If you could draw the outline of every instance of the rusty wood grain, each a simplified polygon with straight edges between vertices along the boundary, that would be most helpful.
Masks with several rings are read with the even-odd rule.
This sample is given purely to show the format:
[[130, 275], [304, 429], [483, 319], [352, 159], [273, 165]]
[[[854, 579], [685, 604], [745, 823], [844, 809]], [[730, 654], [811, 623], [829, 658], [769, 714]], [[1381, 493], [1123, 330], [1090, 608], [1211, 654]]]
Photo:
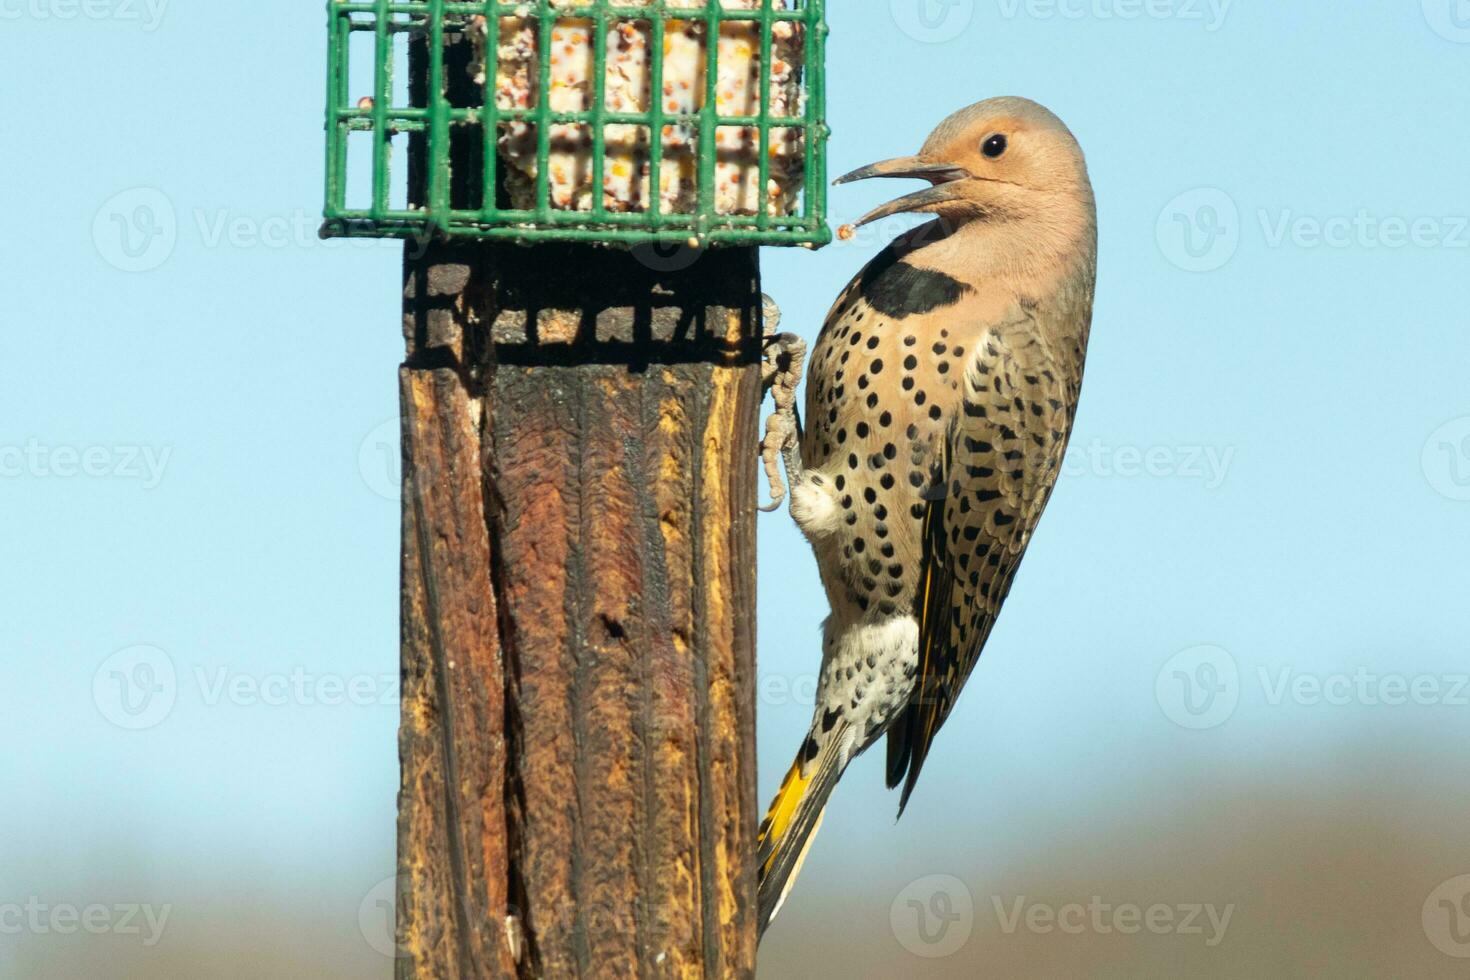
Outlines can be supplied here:
[[754, 569], [760, 300], [755, 254], [747, 249], [710, 252], [684, 268], [663, 270], [626, 252], [575, 247], [433, 246], [405, 262], [405, 412], [403, 797], [400, 804], [400, 977], [741, 977], [754, 975]]
[[400, 932], [404, 939], [399, 976], [502, 976], [514, 967], [505, 926], [509, 857], [504, 847], [506, 755], [504, 662], [499, 634], [482, 491], [479, 404], [472, 400], [454, 370], [403, 371], [400, 379], [405, 455], [402, 586], [402, 688], [400, 821]]

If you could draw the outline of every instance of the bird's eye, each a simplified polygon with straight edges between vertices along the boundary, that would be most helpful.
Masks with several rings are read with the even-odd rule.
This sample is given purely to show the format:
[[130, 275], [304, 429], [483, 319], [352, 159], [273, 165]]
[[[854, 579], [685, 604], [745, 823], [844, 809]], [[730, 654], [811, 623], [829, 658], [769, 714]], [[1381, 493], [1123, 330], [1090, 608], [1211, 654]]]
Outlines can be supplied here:
[[1002, 134], [994, 134], [985, 140], [982, 147], [982, 151], [985, 156], [992, 159], [997, 158], [1004, 154], [1008, 145], [1007, 137]]

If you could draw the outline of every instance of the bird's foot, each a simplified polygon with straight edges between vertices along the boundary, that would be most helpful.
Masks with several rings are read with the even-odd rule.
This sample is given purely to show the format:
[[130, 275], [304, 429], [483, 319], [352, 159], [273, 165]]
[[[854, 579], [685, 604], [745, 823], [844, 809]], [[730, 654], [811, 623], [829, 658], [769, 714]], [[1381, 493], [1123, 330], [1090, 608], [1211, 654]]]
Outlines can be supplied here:
[[767, 418], [765, 433], [761, 443], [761, 455], [770, 489], [771, 502], [760, 509], [765, 512], [777, 511], [787, 494], [787, 488], [781, 477], [780, 464], [784, 460], [787, 480], [794, 482], [801, 478], [802, 464], [800, 453], [801, 428], [796, 406], [797, 389], [804, 374], [807, 346], [802, 338], [794, 334], [776, 332], [780, 319], [780, 310], [769, 296], [764, 296], [764, 325], [762, 377], [763, 390], [771, 390], [776, 409]]

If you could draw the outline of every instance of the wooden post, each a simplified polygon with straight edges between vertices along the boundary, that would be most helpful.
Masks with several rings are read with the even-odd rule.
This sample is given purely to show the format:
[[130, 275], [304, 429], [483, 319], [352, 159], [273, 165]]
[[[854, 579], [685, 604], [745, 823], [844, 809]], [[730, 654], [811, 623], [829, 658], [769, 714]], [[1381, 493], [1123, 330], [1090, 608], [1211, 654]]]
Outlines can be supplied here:
[[[659, 257], [591, 246], [408, 242], [404, 268], [405, 362], [400, 373], [403, 426], [402, 691], [397, 973], [400, 978], [750, 977], [755, 963], [755, 525], [761, 312], [757, 251], [750, 247]], [[469, 127], [452, 144], [455, 206], [476, 207], [483, 138]], [[457, 106], [483, 97], [469, 81], [469, 45], [452, 36], [445, 55], [447, 92]], [[411, 44], [411, 97], [424, 105], [428, 41]], [[422, 201], [425, 156], [420, 136], [411, 142], [410, 198]]]
[[405, 324], [408, 358], [401, 371], [404, 459], [399, 941], [401, 978], [752, 976], [755, 953], [754, 575], [760, 294], [754, 250], [712, 250], [682, 272], [658, 273], [627, 252], [570, 246], [442, 245], [406, 260]]

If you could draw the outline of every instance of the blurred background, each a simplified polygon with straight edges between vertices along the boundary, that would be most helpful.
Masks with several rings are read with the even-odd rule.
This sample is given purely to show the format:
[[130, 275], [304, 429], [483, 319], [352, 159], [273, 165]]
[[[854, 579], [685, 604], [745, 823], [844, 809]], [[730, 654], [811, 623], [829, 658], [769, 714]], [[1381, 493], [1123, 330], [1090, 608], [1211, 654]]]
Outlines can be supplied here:
[[[1100, 280], [1087, 382], [1067, 469], [994, 635], [899, 824], [877, 752], [845, 776], [794, 896], [762, 946], [763, 977], [1457, 977], [1470, 973], [1470, 602], [1470, 384], [1469, 6], [1462, 0], [1269, 4], [1247, 0], [870, 0], [830, 4], [832, 172], [915, 149], [935, 122], [957, 107], [998, 93], [1035, 97], [1067, 120], [1087, 151], [1101, 211]], [[324, 43], [320, 4], [214, 5], [154, 0], [0, 0], [4, 125], [0, 401], [0, 792], [0, 977], [389, 977], [396, 776], [398, 243], [319, 241]], [[784, 513], [761, 521], [759, 750], [764, 803], [810, 721], [823, 602], [809, 551]], [[793, 329], [813, 338], [837, 290], [900, 224], [819, 251], [767, 250], [764, 279]], [[852, 220], [894, 188], [860, 185], [833, 192], [835, 221]]]

